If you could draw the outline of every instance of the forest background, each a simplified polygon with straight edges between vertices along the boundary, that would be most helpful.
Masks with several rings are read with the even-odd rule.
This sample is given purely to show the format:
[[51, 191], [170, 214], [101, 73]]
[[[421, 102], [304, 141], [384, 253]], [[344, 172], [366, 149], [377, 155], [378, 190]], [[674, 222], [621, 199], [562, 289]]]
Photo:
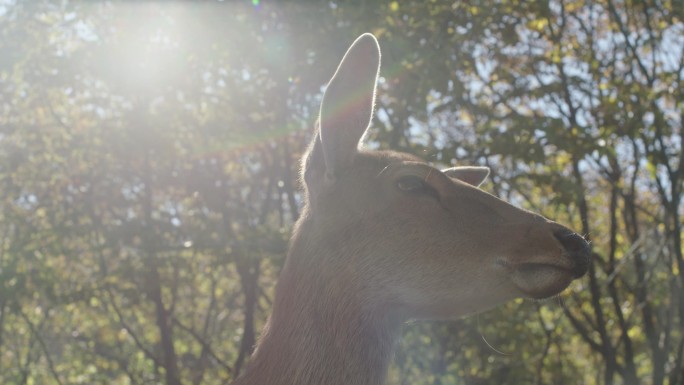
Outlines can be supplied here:
[[366, 146], [412, 152], [435, 164], [487, 165], [494, 171], [484, 190], [577, 228], [593, 242], [591, 270], [557, 299], [540, 302], [518, 300], [480, 315], [452, 322], [418, 322], [407, 325], [390, 373], [389, 384], [571, 384], [684, 385], [684, 258], [682, 254], [684, 11], [682, 3], [674, 0], [434, 1], [298, 1], [93, 2], [1, 0], [0, 7], [0, 384], [225, 384], [242, 371], [271, 307], [274, 286], [301, 201], [297, 162], [312, 133], [322, 91], [347, 46], [362, 32], [373, 32], [384, 50], [376, 117]]

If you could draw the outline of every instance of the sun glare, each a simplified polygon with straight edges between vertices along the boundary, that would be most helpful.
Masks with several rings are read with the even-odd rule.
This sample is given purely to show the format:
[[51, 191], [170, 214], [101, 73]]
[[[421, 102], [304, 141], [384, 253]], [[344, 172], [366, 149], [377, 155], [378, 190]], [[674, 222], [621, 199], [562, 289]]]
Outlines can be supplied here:
[[114, 76], [119, 75], [130, 92], [135, 93], [144, 92], [153, 92], [171, 84], [182, 75], [184, 65], [188, 59], [184, 51], [186, 44], [183, 38], [185, 25], [181, 6], [162, 7], [154, 3], [149, 4], [131, 4], [118, 14], [118, 19], [113, 31], [117, 38], [107, 47], [110, 51], [107, 66]]

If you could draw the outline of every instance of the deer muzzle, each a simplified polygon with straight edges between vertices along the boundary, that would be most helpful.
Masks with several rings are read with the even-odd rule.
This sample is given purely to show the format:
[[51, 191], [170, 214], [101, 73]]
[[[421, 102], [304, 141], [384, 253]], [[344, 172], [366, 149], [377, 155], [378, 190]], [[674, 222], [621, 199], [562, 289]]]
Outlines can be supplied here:
[[572, 271], [574, 278], [578, 278], [584, 275], [587, 271], [589, 266], [591, 249], [589, 244], [582, 236], [567, 229], [562, 229], [554, 233], [555, 238], [561, 243], [568, 257], [574, 264]]

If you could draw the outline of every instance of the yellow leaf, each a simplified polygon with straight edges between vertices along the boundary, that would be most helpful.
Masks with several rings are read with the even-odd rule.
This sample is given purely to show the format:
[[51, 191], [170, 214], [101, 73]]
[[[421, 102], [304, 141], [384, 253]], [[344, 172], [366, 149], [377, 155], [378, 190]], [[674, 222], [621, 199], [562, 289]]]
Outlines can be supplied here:
[[528, 25], [532, 29], [538, 31], [543, 31], [546, 26], [547, 26], [548, 22], [546, 19], [537, 19], [530, 21]]
[[641, 329], [637, 326], [634, 326], [628, 330], [628, 336], [633, 339], [636, 337], [641, 335], [642, 333]]

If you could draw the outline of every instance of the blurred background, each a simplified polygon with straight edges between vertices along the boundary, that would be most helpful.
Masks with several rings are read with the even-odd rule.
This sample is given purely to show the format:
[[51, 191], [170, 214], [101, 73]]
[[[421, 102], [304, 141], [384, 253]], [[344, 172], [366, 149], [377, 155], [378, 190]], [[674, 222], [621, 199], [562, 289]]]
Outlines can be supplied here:
[[412, 152], [437, 165], [489, 165], [494, 173], [483, 189], [582, 231], [593, 243], [591, 272], [558, 298], [541, 302], [519, 300], [480, 315], [453, 322], [418, 322], [407, 325], [390, 373], [389, 384], [571, 384], [684, 385], [684, 259], [682, 254], [684, 6], [676, 0], [432, 1], [213, 1], [173, 2], [0, 0], [0, 384], [226, 384], [242, 370], [270, 310], [274, 286], [301, 203], [298, 160], [311, 135], [323, 88], [349, 44], [363, 31], [376, 34], [384, 51], [376, 116], [366, 146]]

